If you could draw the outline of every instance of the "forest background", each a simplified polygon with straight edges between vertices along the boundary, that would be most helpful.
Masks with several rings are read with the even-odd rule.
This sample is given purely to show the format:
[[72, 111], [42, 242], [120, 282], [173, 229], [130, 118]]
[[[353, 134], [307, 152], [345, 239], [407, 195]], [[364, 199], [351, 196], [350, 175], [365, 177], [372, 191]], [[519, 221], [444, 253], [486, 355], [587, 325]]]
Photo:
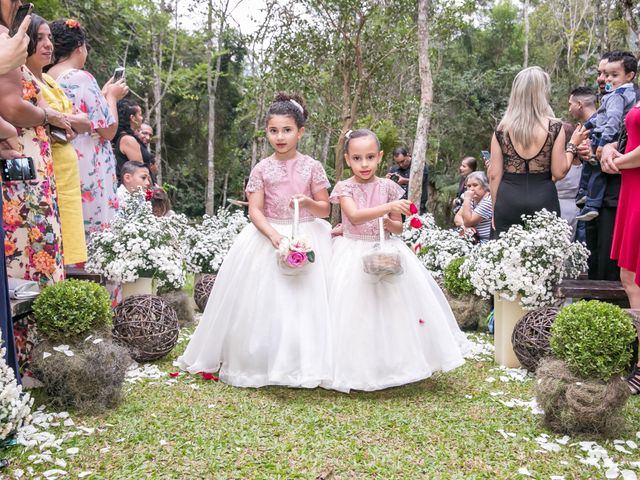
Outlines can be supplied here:
[[[241, 33], [229, 13], [244, 6], [239, 0], [32, 0], [36, 12], [48, 20], [75, 17], [87, 30], [91, 49], [86, 67], [103, 84], [119, 64], [127, 67], [127, 82], [156, 134], [152, 146], [161, 165], [161, 182], [171, 195], [175, 209], [192, 217], [213, 211], [231, 199], [242, 199], [243, 184], [255, 162], [271, 153], [264, 132], [264, 113], [277, 90], [302, 93], [311, 113], [300, 149], [323, 163], [332, 183], [350, 174], [342, 170], [341, 152], [344, 132], [350, 128], [368, 127], [378, 134], [387, 153], [379, 174], [393, 162], [390, 153], [396, 145], [413, 149], [421, 100], [420, 45], [428, 46], [429, 74], [433, 89], [428, 122], [426, 161], [430, 170], [430, 208], [441, 222], [446, 222], [451, 195], [457, 185], [459, 159], [468, 154], [480, 159], [480, 151], [489, 147], [491, 134], [505, 109], [513, 77], [524, 66], [539, 65], [552, 76], [552, 105], [556, 115], [568, 121], [567, 102], [569, 91], [580, 85], [595, 87], [596, 67], [600, 54], [617, 48], [640, 53], [640, 0], [533, 0], [513, 1], [428, 0], [265, 0], [262, 11], [254, 12], [261, 24], [250, 36]], [[418, 28], [420, 6], [426, 17], [427, 30]]]

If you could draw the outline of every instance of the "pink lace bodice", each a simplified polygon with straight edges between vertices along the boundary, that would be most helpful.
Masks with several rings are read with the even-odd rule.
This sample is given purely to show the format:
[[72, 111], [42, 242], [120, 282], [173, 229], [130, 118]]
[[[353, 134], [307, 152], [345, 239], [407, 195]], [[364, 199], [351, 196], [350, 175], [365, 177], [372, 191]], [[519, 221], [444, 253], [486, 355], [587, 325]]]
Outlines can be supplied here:
[[[275, 159], [272, 155], [260, 161], [252, 170], [245, 192], [249, 193], [264, 190], [264, 213], [267, 218], [273, 221], [290, 222], [293, 217], [293, 210], [290, 206], [291, 197], [296, 194], [303, 194], [311, 197], [317, 192], [323, 189], [327, 189], [330, 185], [322, 165], [317, 161], [306, 155], [298, 154], [294, 159], [284, 161]], [[300, 221], [310, 220], [314, 218], [312, 214], [301, 208], [300, 215]]]
[[[403, 197], [404, 191], [401, 187], [390, 179], [382, 178], [377, 178], [369, 183], [359, 183], [351, 179], [338, 182], [331, 193], [330, 200], [333, 203], [340, 203], [340, 197], [352, 197], [359, 209], [375, 207], [385, 203], [397, 200]], [[342, 223], [344, 236], [357, 239], [370, 240], [377, 240], [380, 238], [379, 233], [379, 224], [377, 219], [372, 220], [362, 224], [356, 225], [352, 224], [347, 217], [343, 214]]]

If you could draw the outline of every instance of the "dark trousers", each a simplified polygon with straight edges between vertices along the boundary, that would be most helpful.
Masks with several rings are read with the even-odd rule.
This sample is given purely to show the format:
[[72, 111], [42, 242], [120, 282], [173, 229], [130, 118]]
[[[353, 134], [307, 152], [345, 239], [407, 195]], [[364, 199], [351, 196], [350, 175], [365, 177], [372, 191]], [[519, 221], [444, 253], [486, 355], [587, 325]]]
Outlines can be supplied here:
[[602, 172], [599, 164], [595, 165], [592, 165], [587, 162], [584, 162], [579, 187], [579, 196], [586, 194], [587, 196], [586, 206], [598, 210], [602, 207], [603, 199], [606, 187], [606, 180], [605, 176]]
[[591, 253], [588, 262], [588, 278], [594, 280], [611, 280], [616, 281], [620, 280], [620, 270], [616, 262], [610, 259], [616, 212], [616, 207], [602, 207], [599, 216], [591, 222], [585, 222], [586, 234], [586, 244]]

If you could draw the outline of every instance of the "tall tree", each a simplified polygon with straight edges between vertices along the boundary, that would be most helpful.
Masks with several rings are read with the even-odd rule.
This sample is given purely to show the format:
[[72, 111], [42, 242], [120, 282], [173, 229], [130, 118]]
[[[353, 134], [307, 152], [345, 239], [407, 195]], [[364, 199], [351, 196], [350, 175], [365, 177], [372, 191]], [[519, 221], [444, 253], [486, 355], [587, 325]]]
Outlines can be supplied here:
[[422, 180], [425, 167], [428, 137], [433, 101], [433, 82], [429, 54], [429, 22], [430, 0], [418, 0], [418, 6], [417, 37], [418, 43], [420, 86], [421, 91], [420, 104], [410, 174], [409, 199], [419, 206], [422, 193]]

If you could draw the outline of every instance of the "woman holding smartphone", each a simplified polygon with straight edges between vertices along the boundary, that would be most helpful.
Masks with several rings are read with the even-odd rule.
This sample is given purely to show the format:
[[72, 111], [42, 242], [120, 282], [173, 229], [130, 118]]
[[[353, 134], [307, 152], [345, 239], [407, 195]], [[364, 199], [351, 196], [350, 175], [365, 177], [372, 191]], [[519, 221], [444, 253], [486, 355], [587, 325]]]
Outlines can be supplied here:
[[[64, 115], [50, 108], [42, 96], [36, 80], [25, 65], [0, 75], [0, 115], [17, 128], [17, 146], [23, 157], [32, 159], [34, 175], [32, 179], [3, 182], [2, 192], [4, 203], [3, 214], [5, 237], [4, 246], [8, 276], [35, 281], [42, 286], [62, 280], [64, 276], [62, 254], [61, 231], [50, 145], [45, 125], [60, 127], [67, 135], [72, 133], [71, 126]], [[13, 22], [20, 2], [0, 0], [0, 35], [7, 32]], [[29, 23], [25, 23], [15, 35], [24, 35]]]
[[[56, 181], [64, 252], [63, 259], [65, 266], [86, 262], [87, 252], [84, 230], [78, 156], [73, 146], [60, 130], [51, 130], [53, 165]], [[91, 127], [88, 116], [76, 109], [53, 78], [43, 72], [43, 68], [51, 64], [53, 60], [53, 46], [49, 24], [39, 15], [32, 15], [31, 23], [27, 33], [30, 39], [26, 64], [37, 80], [43, 96], [52, 108], [66, 115], [75, 134], [90, 133]]]
[[118, 128], [117, 113], [117, 102], [126, 96], [128, 89], [122, 80], [117, 82], [109, 81], [101, 90], [92, 74], [83, 70], [88, 56], [86, 31], [76, 20], [68, 19], [55, 21], [50, 24], [54, 47], [54, 56], [53, 65], [47, 72], [57, 83], [77, 110], [87, 114], [90, 122], [90, 130], [86, 133], [80, 133], [72, 141], [79, 160], [84, 229], [87, 240], [91, 232], [100, 231], [109, 225], [118, 208], [116, 176], [116, 162], [110, 141], [114, 138]]

